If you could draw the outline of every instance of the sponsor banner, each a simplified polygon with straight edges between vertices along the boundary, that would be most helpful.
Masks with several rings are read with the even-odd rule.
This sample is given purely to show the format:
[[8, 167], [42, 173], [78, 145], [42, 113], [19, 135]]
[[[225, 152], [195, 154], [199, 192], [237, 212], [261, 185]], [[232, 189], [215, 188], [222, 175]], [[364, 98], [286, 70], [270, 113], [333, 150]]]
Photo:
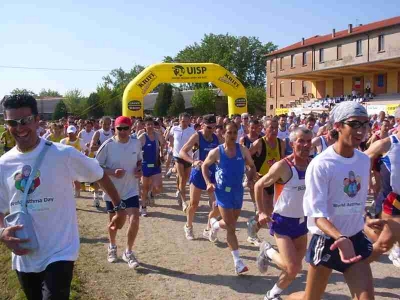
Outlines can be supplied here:
[[174, 80], [178, 80], [178, 81], [183, 79], [188, 80], [188, 79], [193, 80], [203, 79], [207, 78], [207, 67], [205, 66], [194, 66], [186, 65], [184, 66], [180, 65], [176, 65], [172, 67], [172, 75], [174, 76], [170, 77]]
[[137, 111], [141, 110], [142, 106], [142, 105], [141, 101], [137, 100], [133, 100], [128, 102], [128, 109], [132, 111]]
[[151, 71], [145, 75], [143, 79], [138, 82], [137, 85], [141, 90], [141, 92], [144, 96], [147, 93], [150, 86], [153, 81], [156, 80], [157, 76]]
[[241, 108], [246, 107], [247, 103], [247, 100], [244, 98], [239, 98], [235, 100], [235, 106], [239, 108]]
[[289, 108], [279, 108], [275, 110], [275, 115], [288, 114], [289, 112]]
[[389, 104], [391, 105], [386, 105], [386, 113], [390, 115], [394, 116], [396, 108], [400, 106], [400, 104]]
[[224, 75], [224, 76], [219, 77], [218, 80], [231, 86], [236, 89], [239, 88], [240, 84], [238, 80], [232, 75], [226, 72]]
[[386, 111], [386, 105], [367, 105], [367, 111], [369, 115], [375, 114], [379, 114], [380, 111]]

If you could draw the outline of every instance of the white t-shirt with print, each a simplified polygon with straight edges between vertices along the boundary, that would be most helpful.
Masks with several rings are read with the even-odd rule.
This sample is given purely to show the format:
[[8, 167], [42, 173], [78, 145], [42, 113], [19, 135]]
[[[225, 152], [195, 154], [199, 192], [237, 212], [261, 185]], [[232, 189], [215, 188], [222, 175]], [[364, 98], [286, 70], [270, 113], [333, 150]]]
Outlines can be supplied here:
[[[122, 200], [126, 200], [131, 197], [139, 195], [138, 187], [139, 181], [134, 175], [134, 170], [137, 166], [138, 161], [142, 161], [142, 149], [141, 142], [137, 139], [130, 138], [127, 143], [121, 143], [117, 141], [116, 137], [112, 137], [102, 144], [97, 153], [96, 158], [102, 167], [113, 169], [124, 169], [126, 172], [122, 178], [118, 178], [114, 176], [110, 176], [110, 178], [118, 192]], [[102, 194], [105, 201], [111, 201], [111, 198], [105, 193]]]
[[[42, 272], [51, 262], [62, 261], [73, 261], [77, 259], [79, 248], [79, 237], [76, 210], [72, 181], [89, 182], [95, 182], [103, 177], [103, 170], [95, 159], [91, 159], [69, 146], [53, 143], [44, 158], [31, 187], [32, 191], [28, 196], [28, 213], [32, 216], [34, 228], [39, 242], [39, 249], [32, 254], [21, 256], [12, 255], [12, 268], [22, 272]], [[26, 153], [19, 152], [16, 147], [9, 151], [0, 158], [0, 213], [19, 211], [24, 188], [31, 169], [44, 145], [46, 140], [41, 139], [40, 143], [33, 151]]]
[[316, 225], [314, 218], [319, 217], [325, 217], [337, 228], [342, 235], [351, 236], [357, 233], [363, 229], [364, 223], [363, 215], [368, 193], [368, 189], [370, 169], [370, 160], [367, 155], [357, 150], [354, 151], [353, 157], [349, 158], [342, 157], [335, 152], [333, 146], [330, 147], [313, 159], [307, 169], [305, 179], [306, 189], [303, 204], [304, 212], [308, 219], [308, 228], [312, 234], [325, 235]]
[[[176, 157], [180, 157], [179, 152], [186, 143], [190, 138], [196, 131], [192, 128], [194, 127], [188, 127], [185, 129], [181, 129], [183, 128], [180, 125], [172, 127], [169, 134], [173, 137], [173, 156]], [[191, 152], [189, 152], [189, 155], [191, 155]]]

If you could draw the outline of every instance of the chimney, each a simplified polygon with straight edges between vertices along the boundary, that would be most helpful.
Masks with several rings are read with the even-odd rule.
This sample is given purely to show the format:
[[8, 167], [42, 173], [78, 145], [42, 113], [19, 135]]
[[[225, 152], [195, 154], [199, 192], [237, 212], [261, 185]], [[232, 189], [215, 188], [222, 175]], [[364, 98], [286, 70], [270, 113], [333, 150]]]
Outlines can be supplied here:
[[352, 33], [353, 26], [351, 25], [353, 24], [348, 24], [348, 33]]
[[304, 45], [305, 41], [304, 37], [303, 36], [301, 43], [301, 45]]
[[335, 29], [333, 29], [332, 32], [332, 38], [334, 38], [336, 33]]

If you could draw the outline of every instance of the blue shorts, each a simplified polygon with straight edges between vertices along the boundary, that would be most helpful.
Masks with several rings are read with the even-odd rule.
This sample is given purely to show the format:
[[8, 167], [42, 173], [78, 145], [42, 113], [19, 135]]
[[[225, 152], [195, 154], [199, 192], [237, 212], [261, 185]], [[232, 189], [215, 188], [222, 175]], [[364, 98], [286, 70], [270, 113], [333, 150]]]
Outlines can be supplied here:
[[276, 213], [273, 213], [272, 218], [275, 221], [271, 223], [270, 233], [273, 237], [275, 233], [286, 236], [290, 237], [291, 239], [295, 239], [308, 233], [307, 222], [307, 217], [301, 218], [295, 218], [287, 217], [280, 215]]
[[[128, 208], [139, 208], [139, 196], [134, 196], [122, 201], [125, 203], [127, 209]], [[106, 208], [108, 213], [114, 213], [114, 206], [112, 202], [110, 201], [106, 201]]]
[[[202, 169], [192, 168], [190, 175], [189, 184], [191, 183], [197, 188], [202, 190], [206, 190], [208, 188], [207, 187], [206, 183], [202, 174]], [[210, 171], [210, 179], [211, 183], [215, 183], [215, 172]]]
[[233, 190], [233, 189], [228, 192], [225, 190], [220, 189], [216, 188], [215, 191], [216, 203], [218, 207], [221, 207], [225, 209], [241, 209], [243, 204], [244, 189]]
[[[347, 264], [342, 262], [340, 256], [338, 249], [330, 250], [330, 246], [334, 243], [334, 239], [329, 237], [320, 235], [314, 234], [311, 239], [306, 255], [306, 261], [314, 266], [322, 265], [330, 269], [332, 269], [342, 273], [343, 273], [353, 264]], [[371, 255], [373, 248], [372, 243], [366, 236], [362, 230], [356, 234], [350, 237], [350, 239], [353, 243], [354, 248], [356, 256], [361, 255], [362, 259], [366, 259]]]
[[144, 163], [142, 164], [142, 168], [143, 176], [146, 177], [150, 177], [154, 175], [160, 174], [161, 172], [161, 167], [159, 166], [157, 167], [154, 163], [152, 164], [148, 164]]

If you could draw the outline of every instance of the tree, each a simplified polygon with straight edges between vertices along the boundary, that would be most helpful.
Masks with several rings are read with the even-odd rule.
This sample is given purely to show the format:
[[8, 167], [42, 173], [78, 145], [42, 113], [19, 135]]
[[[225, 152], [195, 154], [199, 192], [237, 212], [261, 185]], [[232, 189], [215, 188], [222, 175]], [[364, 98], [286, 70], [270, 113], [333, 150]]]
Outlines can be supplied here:
[[175, 89], [175, 90], [172, 97], [172, 102], [167, 112], [168, 116], [177, 116], [181, 113], [185, 111], [185, 100], [181, 92], [177, 89]]
[[113, 69], [108, 75], [103, 77], [103, 83], [109, 87], [112, 91], [118, 93], [116, 94], [121, 95], [121, 100], [124, 91], [126, 87], [132, 79], [133, 79], [145, 69], [145, 67], [141, 65], [134, 65], [134, 66], [129, 72], [125, 72], [122, 68]]
[[47, 89], [49, 90], [43, 89], [42, 89], [39, 94], [39, 97], [61, 97], [61, 93], [60, 95], [59, 92], [55, 90]]
[[63, 101], [64, 100], [60, 100], [57, 104], [52, 115], [53, 120], [58, 120], [64, 117], [67, 117], [68, 113], [67, 107]]
[[68, 91], [67, 91], [64, 96], [64, 102], [67, 107], [68, 111], [69, 112], [74, 115], [79, 116], [80, 116], [85, 107], [85, 101], [84, 97], [82, 93], [79, 89], [73, 89]]
[[154, 107], [154, 115], [157, 116], [166, 116], [168, 111], [168, 109], [171, 103], [173, 87], [169, 84], [161, 84], [158, 89], [158, 93]]
[[200, 115], [212, 112], [215, 112], [215, 102], [217, 97], [217, 93], [214, 90], [205, 88], [200, 88], [202, 89], [196, 89], [191, 99], [191, 103], [193, 107], [195, 112]]
[[25, 89], [21, 89], [17, 88], [11, 91], [11, 95], [21, 94], [25, 94], [33, 96], [37, 96], [33, 91]]
[[265, 112], [266, 110], [266, 91], [264, 87], [249, 87], [246, 89], [248, 108], [248, 112], [253, 115], [256, 111]]
[[102, 104], [100, 100], [100, 96], [96, 93], [91, 93], [88, 98], [86, 102], [85, 112], [91, 117], [96, 118], [101, 118], [103, 115], [104, 117], [104, 112]]
[[[186, 47], [182, 50], [174, 57], [173, 62], [209, 62], [218, 64], [224, 67], [232, 73], [243, 83], [245, 87], [252, 86], [256, 86], [260, 87], [265, 86], [266, 71], [265, 62], [266, 62], [265, 55], [278, 47], [270, 42], [263, 44], [257, 37], [233, 36], [228, 34], [224, 35], [206, 34], [199, 44], [195, 43]], [[166, 56], [163, 61], [172, 62], [170, 56]]]

